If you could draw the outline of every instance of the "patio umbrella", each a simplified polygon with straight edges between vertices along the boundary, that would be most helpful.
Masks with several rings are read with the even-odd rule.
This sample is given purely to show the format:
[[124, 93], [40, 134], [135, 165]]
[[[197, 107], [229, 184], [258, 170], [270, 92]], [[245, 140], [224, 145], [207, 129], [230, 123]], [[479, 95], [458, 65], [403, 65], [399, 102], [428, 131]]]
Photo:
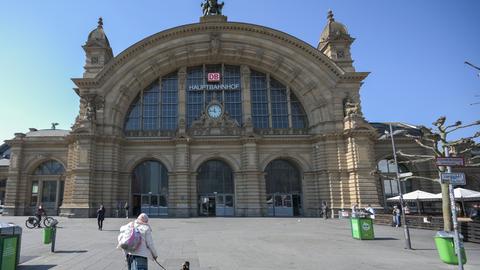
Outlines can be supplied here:
[[[420, 202], [425, 201], [436, 201], [441, 200], [441, 196], [439, 199], [435, 194], [419, 190], [415, 190], [415, 191], [409, 193], [403, 194], [403, 200], [406, 201], [412, 201], [416, 202], [417, 206], [417, 210], [419, 214], [420, 212]], [[387, 199], [387, 201], [399, 201], [401, 197], [398, 196]]]
[[[479, 200], [480, 202], [480, 192], [472, 190], [461, 188], [455, 188], [454, 191], [454, 196], [456, 201], [460, 201], [462, 205], [462, 209], [464, 214], [466, 214], [464, 201], [472, 201]], [[439, 193], [434, 196], [441, 199], [443, 194]]]

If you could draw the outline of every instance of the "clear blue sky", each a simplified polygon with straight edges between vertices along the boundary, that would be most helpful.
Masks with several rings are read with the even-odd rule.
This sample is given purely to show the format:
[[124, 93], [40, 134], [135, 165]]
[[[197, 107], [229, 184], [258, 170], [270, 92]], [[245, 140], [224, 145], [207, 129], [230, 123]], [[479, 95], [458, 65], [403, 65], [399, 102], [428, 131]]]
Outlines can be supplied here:
[[[229, 20], [263, 25], [283, 31], [299, 38], [316, 47], [321, 32], [326, 23], [326, 14], [329, 8], [333, 10], [337, 21], [344, 23], [356, 40], [351, 48], [357, 71], [367, 71], [371, 72], [361, 89], [362, 105], [365, 116], [370, 121], [397, 121], [428, 126], [441, 115], [446, 115], [451, 121], [458, 120], [469, 122], [480, 119], [480, 105], [473, 106], [469, 105], [480, 100], [480, 78], [475, 70], [464, 64], [465, 59], [480, 66], [480, 1], [414, 0], [396, 1], [374, 0], [311, 0], [295, 1], [273, 0], [225, 0], [224, 14], [228, 16]], [[78, 113], [79, 100], [73, 90], [74, 86], [70, 78], [83, 76], [84, 53], [81, 47], [85, 42], [89, 32], [96, 27], [98, 16], [104, 17], [104, 28], [116, 55], [143, 38], [174, 26], [197, 22], [201, 15], [200, 0], [158, 1], [95, 0], [72, 1], [2, 0], [0, 12], [0, 104], [2, 109], [0, 115], [0, 142], [13, 137], [14, 132], [27, 132], [29, 127], [41, 129], [50, 128], [50, 122], [58, 122], [61, 129], [69, 129]]]

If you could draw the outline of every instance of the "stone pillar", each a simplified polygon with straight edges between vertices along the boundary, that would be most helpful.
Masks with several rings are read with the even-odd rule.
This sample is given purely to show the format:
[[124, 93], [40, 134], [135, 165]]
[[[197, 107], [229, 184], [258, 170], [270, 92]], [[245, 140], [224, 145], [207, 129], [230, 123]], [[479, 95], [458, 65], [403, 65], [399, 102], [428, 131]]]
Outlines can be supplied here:
[[25, 215], [25, 209], [27, 206], [27, 202], [25, 196], [26, 182], [26, 178], [22, 174], [23, 160], [24, 156], [23, 151], [25, 134], [21, 133], [15, 133], [15, 137], [12, 141], [7, 141], [11, 148], [10, 164], [9, 168], [8, 177], [6, 184], [5, 203], [4, 215]]
[[187, 217], [196, 215], [196, 194], [192, 194], [190, 175], [189, 168], [190, 170], [190, 158], [188, 140], [190, 139], [180, 138], [182, 139], [177, 139], [175, 147], [174, 172], [171, 173], [171, 178], [169, 175], [169, 200], [168, 204], [169, 210], [169, 216], [178, 217]]
[[179, 129], [179, 133], [185, 133], [186, 113], [186, 84], [187, 76], [186, 67], [181, 67], [178, 71], [178, 113]]
[[69, 149], [68, 168], [70, 169], [65, 180], [65, 193], [64, 202], [61, 208], [60, 214], [63, 216], [74, 217], [93, 217], [97, 208], [92, 199], [92, 196], [94, 191], [92, 187], [94, 180], [96, 147], [93, 135], [73, 134], [71, 136], [72, 141]]
[[243, 123], [247, 123], [252, 121], [251, 105], [250, 84], [250, 76], [251, 72], [249, 67], [245, 65], [241, 65], [241, 79], [242, 91], [242, 95], [243, 103], [242, 101], [243, 119]]
[[243, 143], [243, 147], [241, 155], [241, 171], [235, 174], [235, 190], [236, 202], [235, 206], [236, 210], [236, 216], [259, 216], [266, 215], [265, 194], [265, 184], [263, 178], [263, 173], [259, 172], [257, 146], [254, 139], [244, 139]]
[[374, 150], [374, 141], [377, 135], [376, 131], [365, 122], [362, 117], [355, 115], [345, 116], [345, 122], [346, 136], [345, 140], [347, 148], [346, 155], [349, 187], [348, 187], [351, 199], [351, 203], [358, 203], [360, 207], [365, 207], [369, 204], [375, 208], [380, 208], [380, 197], [382, 195], [378, 193], [378, 188], [379, 182], [375, 176], [370, 174], [376, 168]]

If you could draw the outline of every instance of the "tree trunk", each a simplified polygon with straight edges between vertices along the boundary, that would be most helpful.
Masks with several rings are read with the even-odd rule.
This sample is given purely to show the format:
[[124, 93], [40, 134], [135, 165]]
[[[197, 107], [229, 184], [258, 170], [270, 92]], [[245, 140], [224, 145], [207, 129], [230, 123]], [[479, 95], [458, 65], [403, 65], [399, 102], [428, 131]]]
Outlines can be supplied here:
[[450, 202], [449, 189], [449, 185], [447, 184], [441, 184], [442, 196], [442, 208], [444, 224], [444, 231], [452, 231], [452, 220]]

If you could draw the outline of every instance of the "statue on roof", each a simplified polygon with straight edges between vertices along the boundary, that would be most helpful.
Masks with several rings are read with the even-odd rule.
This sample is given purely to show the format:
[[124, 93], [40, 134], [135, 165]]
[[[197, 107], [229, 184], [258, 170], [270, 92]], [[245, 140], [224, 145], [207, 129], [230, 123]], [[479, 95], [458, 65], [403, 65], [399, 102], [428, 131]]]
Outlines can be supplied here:
[[220, 5], [217, 0], [204, 0], [204, 1], [201, 5], [203, 11], [203, 15], [205, 16], [216, 15], [222, 15], [222, 11], [224, 4], [224, 2], [223, 1]]

